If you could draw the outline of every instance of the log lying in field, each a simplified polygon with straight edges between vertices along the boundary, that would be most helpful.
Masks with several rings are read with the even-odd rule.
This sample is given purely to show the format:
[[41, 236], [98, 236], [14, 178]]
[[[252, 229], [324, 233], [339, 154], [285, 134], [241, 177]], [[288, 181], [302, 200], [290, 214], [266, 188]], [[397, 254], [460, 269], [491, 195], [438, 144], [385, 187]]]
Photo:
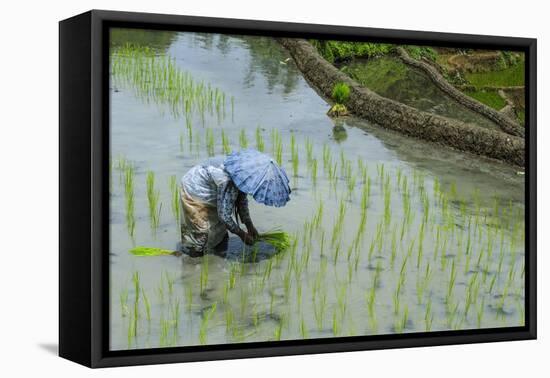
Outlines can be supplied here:
[[289, 51], [295, 62], [307, 80], [326, 96], [330, 97], [334, 85], [339, 82], [343, 82], [350, 86], [350, 97], [346, 104], [347, 108], [355, 114], [383, 127], [397, 131], [406, 135], [452, 147], [459, 150], [496, 159], [519, 166], [523, 166], [525, 161], [525, 147], [523, 138], [507, 134], [501, 131], [485, 128], [421, 111], [393, 100], [385, 98], [362, 86], [340, 71], [318, 54], [315, 48], [307, 40], [282, 38], [278, 41]]
[[425, 62], [411, 58], [406, 51], [402, 47], [398, 47], [397, 50], [398, 55], [403, 62], [416, 68], [424, 72], [432, 81], [435, 85], [450, 97], [459, 103], [494, 122], [505, 132], [512, 135], [524, 137], [525, 131], [523, 127], [506, 115], [466, 95], [448, 82], [435, 67]]

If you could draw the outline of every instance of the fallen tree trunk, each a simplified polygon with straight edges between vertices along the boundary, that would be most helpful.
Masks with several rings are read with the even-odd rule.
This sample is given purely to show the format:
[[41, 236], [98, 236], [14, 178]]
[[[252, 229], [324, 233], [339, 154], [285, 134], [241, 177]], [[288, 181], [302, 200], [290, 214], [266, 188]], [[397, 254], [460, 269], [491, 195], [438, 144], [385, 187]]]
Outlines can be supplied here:
[[403, 62], [416, 68], [424, 72], [432, 81], [435, 85], [450, 97], [459, 103], [489, 119], [495, 123], [505, 132], [512, 135], [524, 137], [525, 131], [523, 127], [504, 114], [466, 95], [448, 82], [439, 72], [435, 67], [425, 62], [411, 58], [406, 51], [402, 47], [398, 47], [397, 50], [398, 55]]
[[340, 71], [318, 54], [315, 48], [307, 40], [282, 38], [278, 41], [289, 51], [295, 62], [307, 80], [326, 96], [330, 97], [334, 85], [339, 82], [346, 83], [350, 88], [350, 97], [346, 104], [347, 108], [355, 114], [388, 129], [395, 130], [404, 134], [455, 148], [459, 150], [496, 159], [520, 166], [524, 166], [525, 160], [525, 152], [524, 139], [516, 136], [509, 135], [498, 130], [493, 130], [485, 128], [421, 111], [393, 100], [385, 98], [362, 86]]

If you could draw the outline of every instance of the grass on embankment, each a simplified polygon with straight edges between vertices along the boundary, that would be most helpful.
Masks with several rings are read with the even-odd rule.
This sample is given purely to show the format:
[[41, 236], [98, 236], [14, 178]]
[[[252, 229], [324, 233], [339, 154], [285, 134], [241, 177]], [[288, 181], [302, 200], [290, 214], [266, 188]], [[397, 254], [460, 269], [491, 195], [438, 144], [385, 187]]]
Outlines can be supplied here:
[[515, 65], [505, 69], [480, 73], [466, 73], [465, 75], [468, 82], [472, 85], [478, 87], [497, 86], [501, 87], [518, 86], [524, 86], [525, 65], [523, 61]]
[[501, 110], [506, 104], [506, 102], [496, 91], [482, 90], [476, 90], [474, 91], [468, 90], [464, 92], [465, 94], [490, 107], [497, 110]]

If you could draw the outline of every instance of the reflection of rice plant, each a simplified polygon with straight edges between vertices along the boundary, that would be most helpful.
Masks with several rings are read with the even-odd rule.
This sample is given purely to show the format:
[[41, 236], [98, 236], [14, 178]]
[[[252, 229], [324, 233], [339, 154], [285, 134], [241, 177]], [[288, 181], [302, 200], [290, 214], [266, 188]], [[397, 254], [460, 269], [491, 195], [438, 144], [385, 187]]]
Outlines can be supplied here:
[[171, 198], [172, 212], [176, 223], [179, 223], [180, 217], [180, 202], [179, 187], [177, 181], [177, 179], [175, 175], [171, 175], [169, 183], [171, 192]]
[[262, 131], [259, 125], [258, 125], [255, 132], [256, 140], [256, 149], [261, 152], [264, 152], [265, 148], [265, 144]]
[[326, 173], [331, 167], [332, 163], [332, 159], [330, 147], [325, 143], [323, 146], [323, 168]]
[[155, 189], [155, 177], [154, 172], [150, 171], [146, 175], [147, 196], [149, 209], [149, 213], [151, 222], [151, 226], [155, 231], [158, 227], [160, 222], [160, 216], [162, 205], [159, 201], [160, 192]]
[[299, 160], [298, 154], [298, 150], [294, 134], [291, 134], [290, 145], [292, 162], [293, 176], [296, 177], [298, 176]]

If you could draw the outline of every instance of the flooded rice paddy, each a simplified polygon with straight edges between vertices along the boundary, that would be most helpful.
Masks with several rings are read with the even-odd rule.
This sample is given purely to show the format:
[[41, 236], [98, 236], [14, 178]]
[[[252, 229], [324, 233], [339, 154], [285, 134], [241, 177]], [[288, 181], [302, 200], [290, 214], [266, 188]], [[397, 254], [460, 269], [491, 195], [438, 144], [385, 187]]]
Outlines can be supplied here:
[[[501, 327], [524, 325], [524, 179], [511, 167], [401, 136], [351, 116], [336, 122], [325, 115], [330, 105], [308, 85], [284, 49], [271, 38], [149, 31], [112, 30], [110, 101], [111, 105], [110, 266], [110, 346], [111, 350], [210, 344]], [[291, 201], [284, 208], [270, 208], [250, 201], [250, 215], [261, 233], [278, 227], [292, 235], [292, 247], [274, 256], [264, 245], [256, 255], [231, 234], [227, 256], [215, 254], [194, 258], [187, 256], [136, 257], [127, 252], [136, 245], [176, 250], [179, 242], [179, 179], [188, 169], [213, 155], [224, 154], [250, 146], [269, 153], [283, 165], [292, 181]]]

